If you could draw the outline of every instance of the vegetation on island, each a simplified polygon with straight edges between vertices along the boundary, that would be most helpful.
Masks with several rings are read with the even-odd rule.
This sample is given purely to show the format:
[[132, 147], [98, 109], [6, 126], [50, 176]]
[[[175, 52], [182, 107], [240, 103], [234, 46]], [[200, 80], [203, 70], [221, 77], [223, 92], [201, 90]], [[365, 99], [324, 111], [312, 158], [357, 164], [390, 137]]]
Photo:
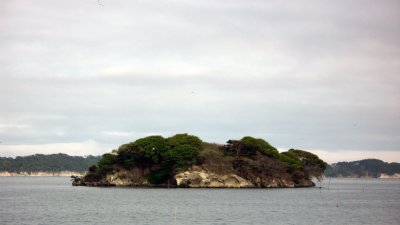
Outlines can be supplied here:
[[151, 168], [146, 176], [147, 180], [153, 184], [160, 184], [165, 182], [169, 179], [173, 177], [174, 173], [185, 169], [194, 164], [198, 164], [200, 160], [199, 154], [202, 146], [202, 141], [196, 136], [184, 134], [178, 134], [168, 138], [164, 138], [161, 136], [151, 136], [142, 138], [130, 143], [124, 144], [110, 153], [107, 153], [103, 155], [97, 165], [90, 167], [89, 172], [85, 178], [91, 181], [100, 179], [108, 173], [121, 168], [129, 169], [135, 167], [143, 169], [147, 168]]
[[388, 163], [378, 159], [366, 159], [362, 160], [349, 162], [340, 162], [329, 165], [325, 171], [325, 175], [328, 177], [366, 177], [379, 178], [381, 174], [392, 175], [397, 174], [395, 173], [400, 173], [400, 163]]
[[280, 178], [283, 177], [296, 181], [313, 177], [321, 178], [326, 167], [326, 163], [315, 155], [309, 152], [301, 150], [291, 149], [285, 152], [279, 153], [278, 150], [263, 139], [246, 136], [239, 140], [230, 140], [224, 145], [204, 142], [199, 138], [193, 135], [185, 134], [177, 134], [167, 138], [160, 136], [148, 136], [123, 145], [109, 153], [104, 154], [96, 165], [91, 166], [86, 176], [82, 178], [85, 182], [101, 182], [109, 174], [116, 173], [121, 170], [128, 170], [139, 169], [147, 181], [151, 185], [160, 185], [174, 183], [174, 176], [178, 173], [189, 169], [194, 166], [200, 167], [205, 170], [221, 174], [227, 174], [232, 173], [251, 181], [255, 183], [260, 183], [259, 186], [267, 186], [258, 180], [262, 179], [267, 180], [274, 177]]
[[6, 157], [0, 157], [0, 171], [14, 173], [29, 172], [27, 173], [36, 172], [49, 172], [51, 173], [65, 171], [79, 172], [83, 172], [87, 171], [88, 167], [96, 163], [100, 160], [100, 156], [89, 156], [85, 157], [79, 156], [70, 156], [66, 154], [58, 153], [60, 154], [52, 154], [48, 155], [38, 154], [27, 156], [17, 156], [16, 158]]

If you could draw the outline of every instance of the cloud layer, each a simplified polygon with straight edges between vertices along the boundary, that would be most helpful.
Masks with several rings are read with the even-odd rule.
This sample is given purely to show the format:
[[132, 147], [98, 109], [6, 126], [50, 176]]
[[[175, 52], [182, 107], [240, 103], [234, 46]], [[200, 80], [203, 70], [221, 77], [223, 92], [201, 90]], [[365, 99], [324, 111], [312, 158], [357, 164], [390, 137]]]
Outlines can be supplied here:
[[[196, 1], [192, 0], [156, 1], [101, 1], [104, 7], [98, 5], [97, 1], [16, 1], [6, 0], [0, 2], [0, 103], [0, 155], [11, 155], [12, 146], [54, 146], [56, 152], [76, 153], [61, 143], [85, 143], [90, 140], [105, 148], [103, 152], [124, 143], [149, 134], [170, 135], [183, 132], [193, 133], [208, 141], [223, 143], [229, 139], [250, 135], [263, 138], [279, 148], [319, 149], [327, 152], [350, 151], [391, 151], [400, 162], [400, 10], [400, 2], [393, 0], [377, 1], [297, 1], [289, 4], [279, 1]], [[41, 152], [40, 149], [26, 147], [32, 153]], [[82, 147], [82, 154], [92, 152]]]

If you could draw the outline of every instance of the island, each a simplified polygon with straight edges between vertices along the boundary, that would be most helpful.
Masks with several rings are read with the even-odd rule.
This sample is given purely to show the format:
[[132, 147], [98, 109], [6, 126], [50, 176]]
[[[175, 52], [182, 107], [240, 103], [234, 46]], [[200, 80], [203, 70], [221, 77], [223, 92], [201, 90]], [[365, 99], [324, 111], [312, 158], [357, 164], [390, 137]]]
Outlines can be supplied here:
[[89, 168], [85, 176], [72, 176], [72, 186], [110, 186], [133, 187], [174, 187], [197, 188], [258, 188], [311, 187], [316, 185], [310, 180], [314, 177], [318, 179], [322, 177], [327, 164], [316, 155], [303, 150], [292, 149], [279, 153], [277, 149], [263, 139], [246, 136], [239, 140], [229, 140], [225, 145], [204, 142], [197, 136], [186, 134], [177, 134], [167, 138], [160, 136], [148, 136], [123, 145], [109, 153], [104, 154], [98, 163]]

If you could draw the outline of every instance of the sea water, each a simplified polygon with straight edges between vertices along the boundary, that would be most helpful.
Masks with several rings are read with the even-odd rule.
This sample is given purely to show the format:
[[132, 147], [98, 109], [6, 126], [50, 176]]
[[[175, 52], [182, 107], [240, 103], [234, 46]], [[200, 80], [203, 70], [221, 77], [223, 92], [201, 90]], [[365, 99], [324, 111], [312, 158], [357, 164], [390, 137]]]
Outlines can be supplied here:
[[328, 224], [349, 225], [363, 224], [380, 225], [387, 224], [400, 225], [400, 180], [368, 179], [326, 179], [321, 183], [317, 182], [315, 188], [259, 189], [196, 189], [122, 188], [72, 187], [69, 177], [0, 177], [0, 224], [55, 224], [59, 225], [84, 224], [138, 224], [183, 225], [264, 224], [302, 224], [306, 225], [317, 224]]

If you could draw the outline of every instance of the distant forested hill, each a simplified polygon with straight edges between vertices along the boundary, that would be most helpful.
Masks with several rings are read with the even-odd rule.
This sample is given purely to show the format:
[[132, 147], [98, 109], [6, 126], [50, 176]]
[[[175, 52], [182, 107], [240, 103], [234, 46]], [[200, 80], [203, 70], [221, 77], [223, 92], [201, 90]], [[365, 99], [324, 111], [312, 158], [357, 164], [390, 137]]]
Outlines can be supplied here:
[[325, 176], [330, 177], [371, 177], [378, 178], [381, 174], [385, 174], [392, 175], [396, 173], [400, 173], [400, 163], [388, 163], [381, 160], [375, 159], [366, 159], [364, 160], [355, 161], [349, 162], [340, 162], [329, 165], [325, 171]]
[[91, 166], [96, 164], [100, 160], [100, 156], [89, 156], [85, 157], [77, 156], [70, 156], [66, 154], [58, 153], [60, 154], [52, 154], [48, 155], [38, 154], [23, 157], [19, 156], [15, 158], [0, 157], [0, 171], [15, 172], [54, 172], [67, 171], [82, 172], [86, 171]]

